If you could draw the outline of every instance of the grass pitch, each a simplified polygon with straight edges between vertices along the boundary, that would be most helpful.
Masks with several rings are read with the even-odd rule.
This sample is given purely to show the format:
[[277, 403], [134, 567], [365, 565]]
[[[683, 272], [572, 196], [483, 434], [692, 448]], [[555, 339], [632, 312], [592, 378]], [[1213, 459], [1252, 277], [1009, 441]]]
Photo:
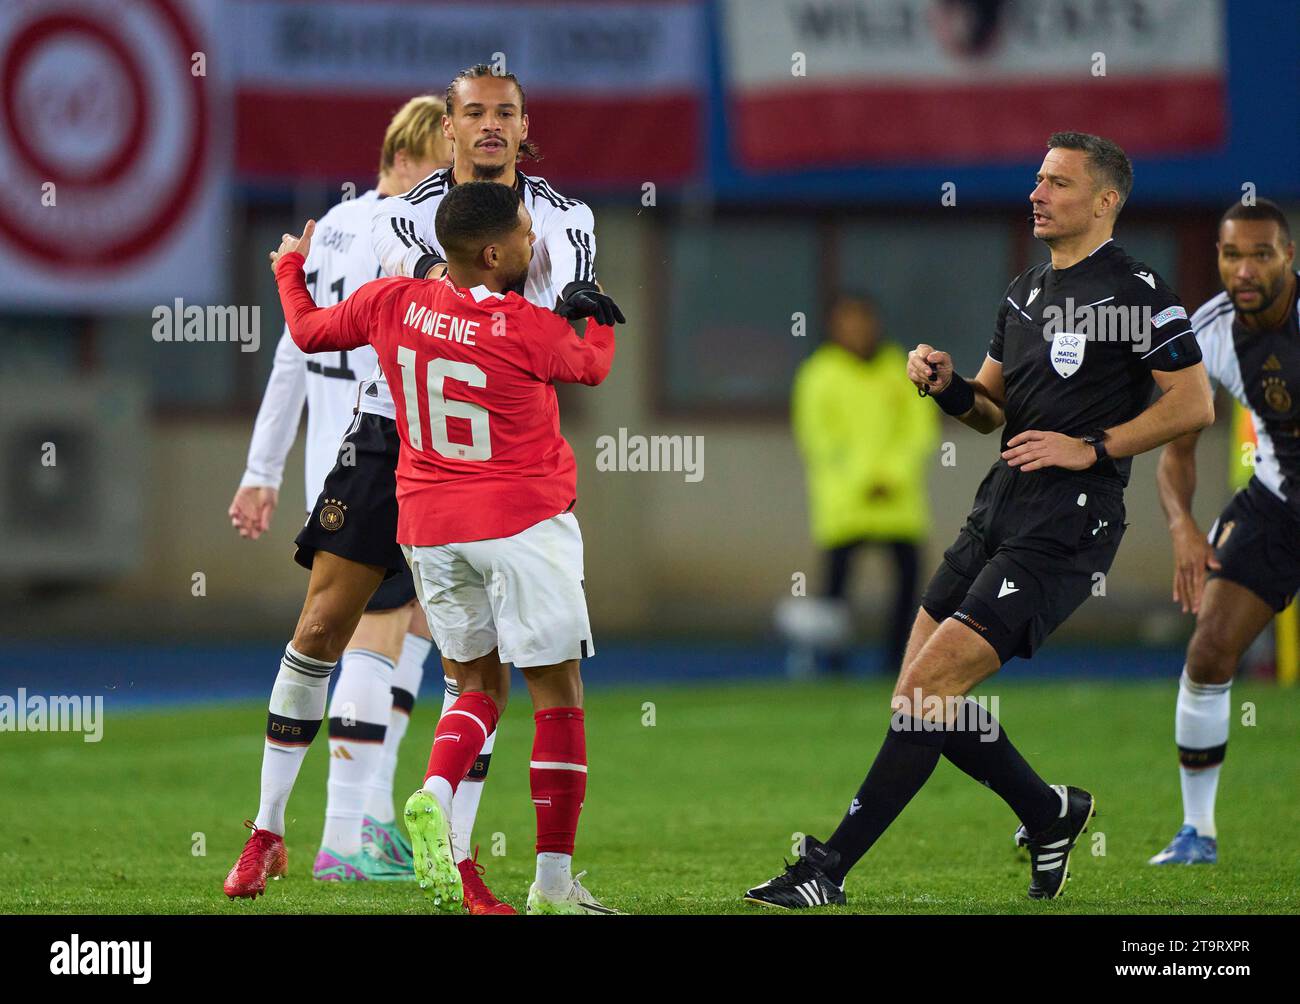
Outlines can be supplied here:
[[[943, 761], [930, 782], [848, 879], [849, 913], [1300, 913], [1300, 863], [1293, 846], [1300, 824], [1300, 692], [1242, 683], [1233, 688], [1234, 722], [1219, 800], [1220, 865], [1152, 869], [1145, 860], [1167, 842], [1182, 819], [1172, 737], [1176, 683], [1018, 682], [1010, 672], [981, 689], [1000, 698], [999, 716], [1017, 746], [1048, 781], [1085, 786], [1097, 796], [1099, 816], [1071, 859], [1072, 880], [1062, 900], [1043, 904], [1026, 899], [1028, 866], [1012, 850], [1015, 820], [1002, 801]], [[889, 684], [882, 681], [688, 687], [652, 684], [588, 694], [589, 785], [574, 867], [589, 870], [584, 882], [605, 903], [631, 913], [702, 914], [764, 912], [739, 900], [744, 889], [777, 873], [801, 830], [828, 837], [854, 793], [885, 733]], [[7, 913], [429, 913], [414, 885], [316, 883], [309, 876], [322, 826], [328, 756], [323, 736], [308, 755], [288, 815], [289, 874], [256, 902], [227, 900], [220, 887], [247, 834], [239, 823], [255, 813], [265, 705], [245, 704], [107, 714], [103, 741], [88, 745], [79, 734], [7, 734], [0, 738], [0, 790], [6, 807], [0, 873]], [[533, 735], [526, 694], [521, 686], [503, 720], [475, 836], [491, 887], [521, 909], [533, 870], [533, 816], [526, 765]], [[424, 698], [407, 734], [398, 775], [399, 803], [419, 782], [435, 720], [435, 699]], [[1257, 724], [1240, 724], [1248, 701]]]

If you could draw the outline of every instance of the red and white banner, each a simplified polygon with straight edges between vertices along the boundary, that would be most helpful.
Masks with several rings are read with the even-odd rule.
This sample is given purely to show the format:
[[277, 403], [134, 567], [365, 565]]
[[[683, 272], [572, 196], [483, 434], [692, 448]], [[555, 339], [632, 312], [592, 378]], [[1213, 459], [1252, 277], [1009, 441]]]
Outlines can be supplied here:
[[734, 149], [741, 164], [756, 170], [894, 162], [980, 163], [1039, 156], [1051, 131], [1076, 130], [1104, 134], [1135, 155], [1175, 154], [1220, 146], [1225, 132], [1224, 12], [1222, 0], [1020, 0], [979, 4], [968, 0], [724, 0], [725, 56]]
[[230, 40], [238, 59], [237, 160], [241, 174], [366, 179], [375, 173], [383, 131], [395, 109], [416, 93], [443, 93], [455, 73], [478, 62], [495, 63], [518, 75], [527, 92], [530, 135], [545, 157], [533, 170], [560, 184], [613, 185], [678, 182], [693, 175], [700, 165], [700, 111], [706, 56], [702, 6], [679, 0], [639, 2], [540, 2], [411, 3], [392, 0], [305, 2], [278, 0], [231, 0]]
[[176, 296], [201, 301], [218, 295], [221, 284], [218, 251], [223, 224], [220, 101], [213, 73], [220, 64], [213, 46], [213, 3], [206, 0], [6, 0], [0, 20], [0, 275], [0, 302], [16, 305], [126, 307], [169, 302]]

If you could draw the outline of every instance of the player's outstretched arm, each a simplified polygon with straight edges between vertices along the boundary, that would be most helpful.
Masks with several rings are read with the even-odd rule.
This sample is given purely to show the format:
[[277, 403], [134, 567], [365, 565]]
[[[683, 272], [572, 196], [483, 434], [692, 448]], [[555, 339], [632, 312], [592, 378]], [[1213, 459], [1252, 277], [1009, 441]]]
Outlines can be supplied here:
[[282, 234], [282, 239], [278, 248], [268, 254], [273, 274], [277, 274], [277, 267], [281, 258], [285, 255], [291, 253], [299, 254], [305, 259], [310, 253], [311, 239], [314, 234], [315, 219], [308, 219], [301, 236], [295, 236], [289, 233]]
[[610, 326], [617, 323], [625, 323], [625, 317], [615, 301], [597, 283], [591, 282], [576, 281], [568, 284], [561, 292], [555, 311], [560, 316], [567, 319], [593, 318], [599, 325]]
[[580, 337], [566, 320], [551, 311], [529, 304], [521, 319], [536, 335], [521, 340], [529, 356], [529, 363], [534, 376], [542, 380], [597, 385], [605, 379], [611, 368], [615, 350], [614, 328], [591, 320], [587, 322], [584, 336]]
[[1200, 432], [1194, 431], [1174, 439], [1163, 448], [1157, 467], [1157, 483], [1161, 504], [1167, 518], [1174, 550], [1174, 566], [1172, 596], [1174, 602], [1180, 604], [1184, 613], [1198, 613], [1208, 570], [1220, 567], [1213, 550], [1197, 525], [1191, 509], [1196, 483], [1195, 451]]
[[306, 393], [306, 374], [303, 354], [294, 343], [286, 327], [277, 347], [272, 371], [258, 411], [249, 448], [245, 471], [228, 512], [234, 526], [245, 539], [255, 539], [268, 530], [276, 507], [286, 458], [297, 434]]
[[303, 267], [315, 221], [308, 221], [301, 237], [285, 234], [278, 250], [271, 255], [281, 302], [292, 339], [299, 348], [308, 353], [357, 348], [369, 342], [378, 299], [393, 290], [394, 279], [382, 279], [366, 283], [343, 302], [324, 308], [316, 306], [306, 285]]
[[602, 325], [625, 323], [625, 317], [611, 295], [606, 292], [595, 276], [596, 239], [594, 229], [594, 217], [589, 207], [574, 199], [565, 209], [551, 214], [538, 238], [546, 248], [550, 262], [552, 284], [560, 291], [553, 311], [568, 320], [593, 318]]
[[1005, 422], [1004, 404], [1005, 394], [1001, 363], [987, 355], [976, 379], [968, 381], [955, 373], [950, 354], [922, 343], [908, 355], [907, 376], [922, 393], [932, 397], [943, 410], [978, 432], [987, 433], [1000, 428]]
[[594, 386], [600, 384], [610, 372], [615, 350], [614, 326], [598, 323], [594, 318], [588, 321], [584, 337], [580, 337], [570, 329], [568, 337], [561, 340], [553, 357], [552, 379]]

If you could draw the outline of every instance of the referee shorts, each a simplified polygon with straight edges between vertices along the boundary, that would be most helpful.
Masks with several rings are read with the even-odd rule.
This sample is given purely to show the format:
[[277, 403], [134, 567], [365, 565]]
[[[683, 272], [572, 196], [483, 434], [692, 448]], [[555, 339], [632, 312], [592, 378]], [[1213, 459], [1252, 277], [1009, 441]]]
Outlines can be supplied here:
[[999, 460], [982, 482], [969, 517], [924, 592], [921, 607], [938, 622], [952, 616], [982, 636], [995, 649], [1002, 664], [1014, 656], [1030, 658], [1046, 638], [1078, 608], [1110, 569], [1126, 526], [1122, 487], [1113, 480], [1083, 473], [1048, 469], [1023, 473]]

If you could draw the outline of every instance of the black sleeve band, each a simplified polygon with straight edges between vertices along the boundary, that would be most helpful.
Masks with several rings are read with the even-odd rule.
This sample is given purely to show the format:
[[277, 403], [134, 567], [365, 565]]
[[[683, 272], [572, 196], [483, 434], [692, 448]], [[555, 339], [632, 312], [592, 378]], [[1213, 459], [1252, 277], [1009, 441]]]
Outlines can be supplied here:
[[445, 264], [445, 259], [436, 254], [426, 254], [418, 260], [413, 271], [416, 278], [422, 279], [427, 277], [427, 273], [435, 266], [441, 264]]
[[593, 282], [582, 280], [574, 280], [565, 285], [559, 295], [559, 300], [563, 302], [567, 301], [570, 297], [576, 293], [585, 291], [598, 292], [600, 288]]
[[935, 401], [944, 412], [955, 417], [960, 417], [970, 411], [975, 403], [975, 394], [974, 387], [960, 375], [954, 372], [947, 386], [940, 392], [931, 392], [929, 396]]

